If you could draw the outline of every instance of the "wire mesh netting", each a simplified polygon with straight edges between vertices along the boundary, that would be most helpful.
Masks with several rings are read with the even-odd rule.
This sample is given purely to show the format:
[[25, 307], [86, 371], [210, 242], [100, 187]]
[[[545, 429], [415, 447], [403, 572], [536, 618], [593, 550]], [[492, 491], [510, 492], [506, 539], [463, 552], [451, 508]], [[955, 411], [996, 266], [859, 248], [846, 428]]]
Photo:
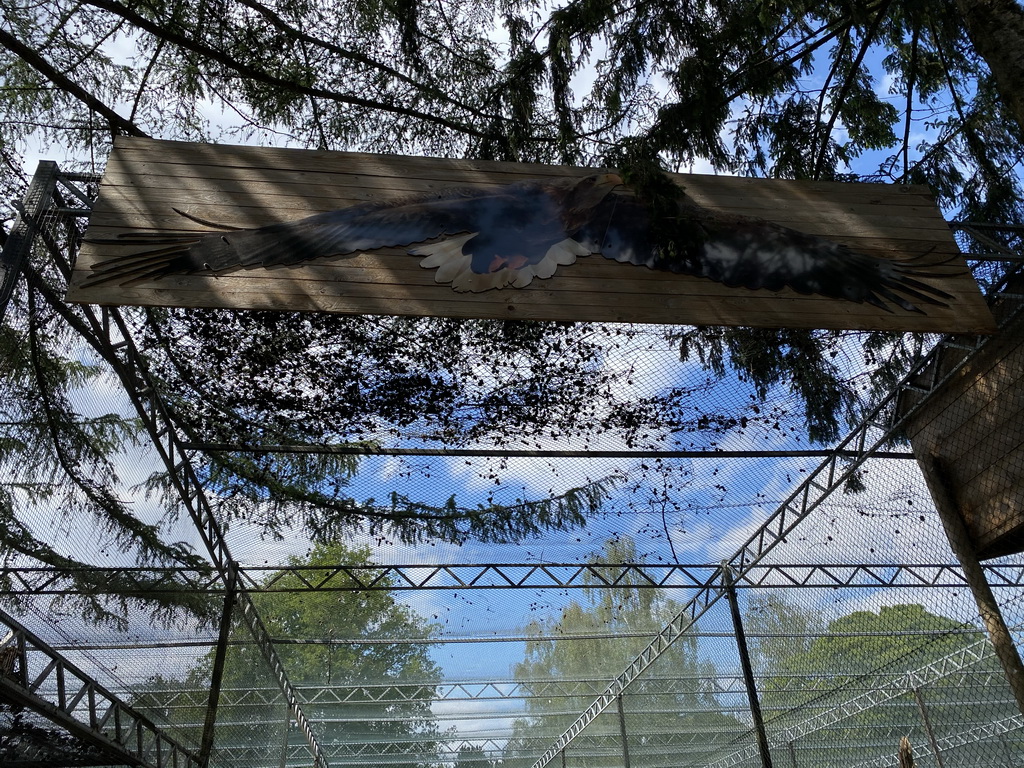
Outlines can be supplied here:
[[[211, 415], [261, 376], [202, 342], [203, 313], [42, 311], [45, 290], [29, 278], [4, 321], [5, 349], [22, 364], [0, 383], [3, 429], [3, 609], [9, 615], [0, 724], [0, 755], [7, 766], [133, 764], [106, 741], [146, 743], [142, 760], [161, 765], [152, 736], [117, 737], [139, 718], [182, 747], [179, 765], [208, 758], [210, 766], [573, 766], [716, 767], [765, 765], [764, 745], [776, 766], [895, 766], [901, 738], [908, 738], [918, 767], [1024, 765], [1024, 721], [912, 449], [892, 427], [903, 418], [958, 425], [983, 412], [984, 430], [941, 433], [931, 441], [957, 458], [1002, 445], [1000, 457], [952, 478], [954, 495], [984, 482], [999, 547], [983, 568], [1015, 644], [1021, 642], [1024, 562], [1005, 538], [1020, 507], [1020, 362], [1011, 355], [957, 340], [958, 358], [922, 367], [901, 400], [873, 390], [863, 333], [829, 335], [836, 373], [858, 392], [847, 437], [825, 448], [807, 441], [807, 396], [782, 376], [768, 388], [727, 367], [723, 376], [680, 352], [680, 329], [586, 325], [556, 336], [543, 361], [486, 349], [506, 328], [458, 331], [467, 351], [457, 367], [431, 372], [460, 394], [449, 405], [421, 402], [413, 419], [401, 407], [427, 389], [378, 392], [374, 367], [360, 386], [339, 394], [328, 369], [346, 355], [328, 322], [301, 316], [230, 316], [250, 333], [236, 344], [295, 345], [293, 378], [256, 381], [262, 395], [289, 396], [292, 409], [251, 398], [246, 419], [267, 418], [264, 435], [232, 433]], [[320, 471], [317, 500], [261, 496], [225, 470], [256, 469], [276, 478]], [[382, 348], [410, 340], [430, 348], [432, 325], [384, 318], [357, 318], [350, 325]], [[51, 424], [62, 409], [81, 432], [105, 437], [112, 459], [105, 464], [72, 447], [54, 463]], [[486, 539], [472, 526], [499, 512], [579, 521]], [[102, 483], [145, 527], [128, 537], [106, 523], [89, 491]], [[971, 377], [988, 398], [953, 398], [927, 420], [928, 392]], [[298, 430], [308, 441], [280, 445], [301, 402], [323, 404]], [[429, 519], [462, 514], [455, 528], [402, 529], [396, 518]], [[902, 342], [921, 360], [939, 339], [924, 337]], [[41, 276], [53, 268], [53, 254], [41, 244], [34, 263]], [[71, 386], [40, 390], [63, 370]], [[141, 345], [149, 369], [134, 367], [133, 344]], [[363, 411], [332, 400], [359, 398]], [[194, 379], [205, 364], [218, 375]], [[183, 426], [165, 414], [192, 415]], [[77, 321], [94, 335], [71, 333]]]

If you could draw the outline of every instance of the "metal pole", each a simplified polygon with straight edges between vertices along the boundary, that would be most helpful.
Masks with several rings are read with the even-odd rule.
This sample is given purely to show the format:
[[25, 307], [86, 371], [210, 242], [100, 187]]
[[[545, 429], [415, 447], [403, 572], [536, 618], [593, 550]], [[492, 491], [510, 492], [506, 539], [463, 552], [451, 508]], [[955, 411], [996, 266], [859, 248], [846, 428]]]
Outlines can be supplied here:
[[924, 700], [918, 687], [914, 687], [912, 691], [917, 703], [928, 738], [937, 764], [939, 768], [944, 768], [943, 758], [937, 743]]
[[798, 768], [795, 750], [794, 745], [792, 741], [788, 741], [787, 744], [790, 757], [792, 765], [792, 768]]
[[744, 631], [731, 569], [727, 563], [723, 563], [723, 582], [731, 613], [741, 666], [747, 692], [749, 705], [754, 726], [756, 739], [763, 768], [773, 768], [770, 751], [757, 692]]
[[628, 745], [627, 733], [624, 714], [623, 698], [620, 692], [617, 696], [617, 702], [619, 722], [623, 754], [624, 768], [630, 768], [630, 759]]
[[237, 567], [227, 571], [226, 588], [218, 638], [211, 677], [209, 697], [206, 712], [199, 755], [201, 768], [207, 768], [214, 741], [214, 732], [226, 658], [226, 654], [231, 627], [232, 612], [235, 601]]
[[291, 712], [286, 707], [286, 713], [284, 725], [284, 733], [282, 747], [281, 751], [279, 768], [286, 768], [289, 745], [289, 739], [291, 720]]
[[561, 768], [566, 768], [567, 764], [566, 749], [563, 748], [561, 751]]
[[[195, 441], [182, 443], [185, 448], [207, 452], [228, 452], [375, 456], [488, 457], [495, 455], [495, 449], [427, 448], [384, 447], [356, 444], [275, 444], [259, 445], [236, 443]], [[577, 450], [501, 450], [502, 457], [521, 458], [648, 458], [715, 459], [788, 458], [825, 458], [838, 455], [856, 458], [859, 454], [856, 450], [815, 450], [674, 450], [626, 451]], [[905, 451], [877, 451], [871, 455], [876, 458], [915, 459], [914, 453]]]
[[1001, 664], [1021, 714], [1024, 715], [1024, 665], [979, 561], [954, 495], [944, 467], [940, 458], [934, 454], [918, 461], [951, 547], [961, 566], [978, 607], [979, 612], [997, 656]]

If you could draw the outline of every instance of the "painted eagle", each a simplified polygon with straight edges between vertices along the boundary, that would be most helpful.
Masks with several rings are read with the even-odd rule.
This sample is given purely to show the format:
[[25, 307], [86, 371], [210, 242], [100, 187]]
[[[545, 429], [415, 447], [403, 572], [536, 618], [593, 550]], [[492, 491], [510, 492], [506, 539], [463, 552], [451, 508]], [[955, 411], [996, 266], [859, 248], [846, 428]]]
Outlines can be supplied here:
[[857, 253], [840, 244], [759, 219], [709, 210], [682, 194], [669, 215], [652, 222], [651, 207], [634, 195], [616, 173], [604, 173], [577, 178], [537, 179], [499, 186], [452, 188], [382, 203], [366, 203], [254, 229], [232, 229], [181, 214], [218, 229], [210, 232], [128, 234], [107, 243], [150, 245], [148, 249], [95, 263], [84, 287], [106, 282], [129, 283], [179, 274], [295, 264], [324, 257], [352, 255], [387, 247], [403, 247], [427, 268], [436, 268], [435, 280], [463, 293], [526, 286], [535, 278], [548, 278], [581, 256], [596, 254], [624, 263], [712, 279], [732, 287], [777, 290], [788, 287], [798, 292], [871, 304], [891, 312], [891, 305], [921, 313], [920, 305], [942, 305], [952, 296], [920, 280], [933, 275], [928, 264], [883, 259]]

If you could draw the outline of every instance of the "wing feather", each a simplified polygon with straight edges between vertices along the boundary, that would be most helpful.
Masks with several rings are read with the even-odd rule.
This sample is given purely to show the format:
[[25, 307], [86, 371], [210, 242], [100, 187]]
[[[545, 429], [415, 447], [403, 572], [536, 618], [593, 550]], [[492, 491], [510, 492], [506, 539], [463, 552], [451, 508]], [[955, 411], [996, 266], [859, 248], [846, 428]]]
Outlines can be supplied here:
[[778, 291], [783, 288], [891, 309], [921, 312], [922, 305], [945, 306], [951, 295], [925, 282], [927, 278], [946, 276], [959, 269], [939, 260], [888, 260], [856, 252], [843, 245], [756, 218], [733, 215], [704, 208], [683, 196], [673, 214], [653, 223], [648, 206], [623, 187], [618, 175], [602, 174], [584, 178], [528, 181], [502, 186], [444, 190], [385, 203], [367, 203], [255, 229], [229, 229], [210, 232], [132, 233], [113, 242], [148, 246], [146, 250], [97, 262], [84, 286], [110, 281], [125, 283], [183, 273], [287, 265], [324, 257], [351, 255], [386, 247], [402, 247], [421, 258], [422, 267], [436, 268], [435, 282], [450, 283], [456, 291], [483, 291], [507, 286], [526, 287], [534, 278], [545, 279], [580, 256], [596, 253], [620, 262], [711, 279], [732, 287]]
[[612, 260], [706, 278], [734, 287], [777, 291], [787, 287], [803, 294], [815, 294], [860, 303], [868, 303], [890, 312], [893, 304], [907, 311], [922, 312], [921, 305], [946, 306], [952, 296], [920, 279], [955, 274], [960, 268], [937, 260], [894, 261], [856, 252], [841, 244], [759, 219], [710, 211], [684, 198], [675, 217], [653, 230], [647, 206], [626, 192], [615, 192], [602, 202], [593, 224], [584, 228], [579, 239]]
[[511, 210], [537, 207], [539, 182], [526, 182], [500, 187], [453, 189], [381, 204], [364, 204], [321, 213], [297, 221], [277, 223], [254, 229], [233, 229], [229, 231], [175, 233], [171, 234], [129, 233], [110, 243], [163, 246], [97, 262], [85, 286], [110, 281], [123, 282], [174, 274], [186, 274], [210, 270], [215, 272], [242, 267], [268, 267], [293, 264], [319, 258], [360, 253], [386, 247], [404, 247], [447, 236], [461, 235], [474, 231], [488, 233], [480, 242], [486, 247], [489, 239], [496, 239], [499, 247], [510, 239], [502, 225]]

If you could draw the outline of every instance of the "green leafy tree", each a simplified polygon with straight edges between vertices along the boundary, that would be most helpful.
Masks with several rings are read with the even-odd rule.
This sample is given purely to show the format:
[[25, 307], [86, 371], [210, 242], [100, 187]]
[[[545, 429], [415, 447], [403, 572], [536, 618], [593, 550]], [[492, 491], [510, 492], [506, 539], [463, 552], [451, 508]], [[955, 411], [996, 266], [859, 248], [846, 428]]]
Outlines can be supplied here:
[[[809, 719], [817, 714], [849, 711], [827, 735], [811, 731], [797, 743], [809, 764], [840, 764], [878, 754], [893, 754], [901, 736], [911, 733], [914, 744], [928, 744], [915, 686], [938, 738], [964, 729], [964, 722], [989, 723], [1014, 715], [1014, 704], [1008, 688], [997, 690], [993, 687], [980, 697], [973, 686], [965, 684], [961, 671], [999, 678], [998, 663], [991, 654], [980, 662], [963, 661], [963, 670], [957, 667], [962, 650], [987, 643], [981, 628], [930, 612], [918, 603], [882, 607], [877, 612], [858, 611], [838, 618], [823, 626], [817, 614], [774, 596], [752, 599], [746, 617], [768, 730], [781, 729]], [[856, 705], [878, 691], [893, 693], [867, 709]], [[906, 673], [918, 671], [920, 683], [908, 684]]]
[[[207, 620], [215, 617], [217, 607], [204, 598], [180, 589], [153, 589], [148, 600], [129, 599], [116, 593], [120, 588], [137, 589], [159, 584], [161, 577], [109, 581], [82, 567], [110, 557], [128, 555], [141, 566], [182, 566], [207, 574], [210, 565], [183, 543], [166, 540], [158, 521], [141, 519], [133, 507], [121, 465], [146, 439], [137, 420], [120, 412], [82, 414], [79, 407], [85, 391], [108, 384], [102, 362], [82, 349], [79, 331], [46, 305], [44, 297], [31, 289], [24, 294], [26, 312], [0, 325], [0, 562], [4, 566], [3, 585], [11, 588], [10, 607], [19, 608], [18, 590], [7, 567], [44, 565], [67, 574], [68, 586], [82, 596], [76, 607], [87, 620], [122, 626], [130, 607], [147, 606], [156, 621], [172, 623], [180, 609]], [[77, 551], [39, 535], [39, 522], [46, 519], [58, 526], [69, 520], [83, 521], [94, 530], [94, 546]]]
[[[579, 681], [597, 682], [600, 688], [623, 672], [655, 635], [682, 609], [660, 589], [637, 588], [635, 577], [626, 576], [610, 588], [602, 588], [592, 576], [593, 588], [585, 589], [582, 601], [571, 600], [557, 616], [542, 617], [529, 624], [524, 659], [513, 667], [515, 679], [536, 691], [527, 701], [525, 716], [516, 722], [504, 764], [529, 765], [588, 708], [597, 696], [573, 693]], [[733, 717], [723, 714], [714, 692], [714, 665], [700, 656], [697, 638], [689, 634], [676, 641], [647, 673], [632, 684], [624, 693], [624, 709], [631, 759], [637, 766], [679, 751], [697, 752], [747, 729]], [[586, 729], [569, 751], [579, 752], [570, 763], [592, 766], [621, 765], [620, 729], [614, 706]], [[594, 563], [636, 563], [635, 544], [628, 537], [610, 540]]]
[[[292, 684], [301, 691], [343, 691], [340, 704], [309, 694], [303, 707], [324, 750], [368, 742], [390, 741], [420, 756], [421, 763], [398, 762], [404, 766], [433, 764], [439, 743], [445, 738], [436, 725], [429, 703], [441, 672], [430, 656], [435, 628], [386, 589], [393, 583], [385, 577], [377, 589], [364, 591], [310, 591], [295, 572], [282, 571], [269, 574], [264, 581], [280, 591], [258, 593], [252, 596]], [[162, 703], [181, 689], [208, 689], [216, 654], [212, 650], [181, 681], [159, 677], [137, 696], [136, 706], [162, 714], [181, 739], [200, 744], [205, 698], [194, 707], [170, 711]], [[280, 708], [230, 707], [230, 696], [225, 695], [213, 748], [253, 747], [278, 753], [283, 735]], [[226, 692], [276, 688], [276, 681], [240, 619], [236, 619], [225, 659], [222, 687]], [[325, 578], [339, 565], [366, 565], [369, 549], [334, 543], [316, 545], [306, 556], [289, 558], [290, 567], [311, 567], [301, 573], [312, 581]], [[301, 735], [291, 734], [293, 742], [303, 743]]]

